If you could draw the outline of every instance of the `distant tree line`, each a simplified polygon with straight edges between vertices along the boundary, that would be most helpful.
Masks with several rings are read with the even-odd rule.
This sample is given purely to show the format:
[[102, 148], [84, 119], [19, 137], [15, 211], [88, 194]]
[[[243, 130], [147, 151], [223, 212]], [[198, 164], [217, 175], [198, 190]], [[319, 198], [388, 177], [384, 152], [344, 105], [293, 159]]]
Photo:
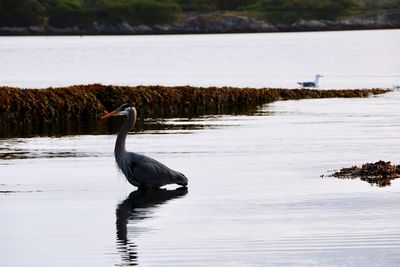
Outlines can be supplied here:
[[400, 8], [400, 0], [0, 0], [0, 26], [40, 26], [49, 25], [57, 27], [65, 27], [96, 24], [113, 24], [125, 22], [131, 24], [146, 24], [150, 25], [175, 22], [182, 12], [201, 12], [224, 11], [246, 12], [257, 13], [267, 20], [274, 22], [291, 22], [301, 19], [333, 19], [355, 9], [377, 9]]
[[259, 5], [258, 8], [262, 10], [266, 15], [267, 20], [273, 22], [294, 22], [303, 19], [303, 20], [318, 19], [334, 19], [343, 15], [354, 13], [383, 10], [385, 9], [400, 8], [400, 0], [262, 0]]
[[181, 12], [180, 6], [174, 1], [165, 0], [161, 1], [155, 0], [17, 0], [0, 0], [0, 25], [15, 26], [44, 25], [50, 25], [58, 27], [64, 27], [97, 23], [118, 23], [125, 22], [133, 24], [141, 23], [146, 24], [167, 23], [175, 20], [176, 15]]

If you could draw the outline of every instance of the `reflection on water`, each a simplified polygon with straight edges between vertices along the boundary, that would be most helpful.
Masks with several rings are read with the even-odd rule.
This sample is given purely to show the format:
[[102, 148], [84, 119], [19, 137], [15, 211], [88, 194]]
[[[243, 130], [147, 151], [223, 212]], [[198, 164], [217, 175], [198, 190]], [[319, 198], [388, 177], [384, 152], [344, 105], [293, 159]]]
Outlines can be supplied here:
[[117, 247], [121, 255], [123, 263], [130, 266], [137, 265], [137, 258], [138, 258], [136, 245], [133, 240], [138, 233], [135, 231], [134, 226], [130, 227], [129, 228], [128, 223], [133, 224], [137, 221], [149, 218], [151, 218], [151, 213], [154, 207], [157, 207], [169, 200], [185, 196], [188, 192], [187, 187], [181, 187], [174, 190], [160, 189], [147, 192], [138, 190], [134, 191], [122, 202], [117, 206], [116, 213], [116, 223], [117, 243]]
[[[39, 138], [36, 138], [36, 144], [31, 144], [33, 139], [6, 139], [0, 140], [0, 160], [30, 159], [47, 158], [76, 158], [95, 157], [104, 156], [104, 153], [82, 152], [70, 147], [65, 147], [65, 148], [54, 146], [48, 143], [44, 140], [40, 140]], [[0, 165], [7, 164], [4, 160]]]
[[338, 177], [336, 178], [343, 179], [355, 179], [359, 178], [359, 179], [368, 183], [372, 186], [383, 187], [390, 186], [393, 179], [394, 180], [400, 177]]
[[[30, 124], [12, 125], [5, 122], [0, 126], [0, 138], [9, 138], [41, 136], [46, 137], [46, 136], [59, 137], [71, 135], [88, 135], [111, 134], [115, 133], [119, 130], [125, 119], [124, 117], [119, 117], [112, 120], [102, 120], [96, 117], [96, 118], [74, 121], [70, 119], [62, 120], [55, 122], [41, 122], [37, 125]], [[138, 132], [164, 133], [166, 131], [174, 131], [175, 134], [177, 131], [196, 130], [217, 127], [209, 124], [204, 125], [202, 122], [215, 115], [205, 115], [196, 117], [184, 118], [138, 118], [135, 125], [134, 130]], [[239, 114], [253, 115], [256, 114], [255, 110], [245, 110]], [[0, 115], [0, 121], [2, 118], [0, 113]]]
[[[15, 138], [21, 135], [21, 132], [16, 131], [14, 138], [4, 138], [0, 138], [0, 160], [30, 159], [47, 158], [83, 158], [111, 156], [112, 149], [108, 148], [100, 149], [93, 151], [93, 147], [99, 148], [99, 135], [108, 135], [115, 140], [115, 135], [119, 130], [125, 118], [119, 117], [114, 120], [102, 121], [97, 121], [97, 124], [93, 123], [87, 124], [85, 130], [74, 133], [70, 132], [59, 132], [53, 136], [54, 132], [47, 132], [42, 134], [49, 137]], [[180, 118], [158, 119], [147, 119], [143, 122], [135, 126], [128, 139], [133, 141], [141, 135], [162, 135], [169, 134], [176, 135], [192, 133], [199, 130], [212, 130], [220, 128], [224, 128], [237, 125], [234, 119], [240, 116], [233, 115], [229, 116], [225, 115], [214, 115], [212, 116], [204, 116], [196, 118]], [[80, 141], [80, 135], [86, 135], [92, 142], [85, 144], [84, 149], [82, 149], [83, 142]], [[254, 115], [272, 115], [269, 113], [260, 111]], [[34, 132], [24, 132], [23, 136], [30, 136]], [[0, 165], [7, 164], [3, 160]], [[228, 122], [225, 118], [231, 118]]]
[[90, 157], [96, 157], [96, 155], [90, 154], [73, 152], [69, 151], [50, 152], [48, 151], [25, 151], [11, 150], [8, 152], [0, 152], [0, 159], [3, 160], [23, 159], [36, 158], [70, 158], [77, 157], [75, 158]]
[[22, 193], [38, 193], [43, 192], [39, 190], [31, 191], [18, 191], [4, 190], [0, 190], [0, 194], [7, 194]]

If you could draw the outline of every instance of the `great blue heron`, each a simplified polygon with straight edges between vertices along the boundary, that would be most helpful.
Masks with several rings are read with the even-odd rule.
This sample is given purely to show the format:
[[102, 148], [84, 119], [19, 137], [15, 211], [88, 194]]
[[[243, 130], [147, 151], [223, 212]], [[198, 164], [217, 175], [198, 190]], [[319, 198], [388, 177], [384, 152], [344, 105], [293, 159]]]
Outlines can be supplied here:
[[132, 129], [135, 124], [137, 115], [136, 109], [129, 104], [124, 104], [115, 110], [101, 117], [103, 119], [113, 116], [127, 116], [127, 120], [123, 125], [120, 130], [117, 137], [114, 151], [115, 159], [119, 168], [124, 174], [129, 182], [133, 185], [139, 188], [149, 189], [156, 188], [169, 184], [176, 184], [185, 186], [188, 184], [188, 180], [183, 174], [173, 170], [161, 163], [149, 157], [135, 153], [126, 151], [125, 146], [126, 139], [128, 132]]
[[303, 82], [299, 82], [297, 83], [303, 87], [305, 87], [318, 88], [319, 86], [319, 79], [325, 76], [323, 76], [319, 74], [317, 74], [314, 81]]

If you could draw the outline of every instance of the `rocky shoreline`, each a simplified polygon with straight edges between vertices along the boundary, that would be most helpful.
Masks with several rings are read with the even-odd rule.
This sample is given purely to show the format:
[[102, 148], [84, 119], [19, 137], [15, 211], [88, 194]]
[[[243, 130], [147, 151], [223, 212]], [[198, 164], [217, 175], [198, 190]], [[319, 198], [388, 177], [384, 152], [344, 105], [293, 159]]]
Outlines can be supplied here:
[[219, 12], [203, 14], [189, 13], [182, 17], [179, 22], [169, 25], [131, 25], [127, 23], [122, 23], [113, 25], [95, 24], [87, 26], [78, 26], [66, 28], [57, 28], [50, 26], [8, 27], [0, 27], [0, 36], [48, 35], [128, 35], [173, 34], [193, 34], [216, 33], [251, 33], [274, 32], [322, 31], [353, 30], [376, 29], [396, 29], [400, 28], [400, 10], [387, 11], [348, 17], [332, 21], [330, 20], [316, 20], [300, 21], [290, 24], [279, 23], [273, 24], [268, 22], [245, 16]]

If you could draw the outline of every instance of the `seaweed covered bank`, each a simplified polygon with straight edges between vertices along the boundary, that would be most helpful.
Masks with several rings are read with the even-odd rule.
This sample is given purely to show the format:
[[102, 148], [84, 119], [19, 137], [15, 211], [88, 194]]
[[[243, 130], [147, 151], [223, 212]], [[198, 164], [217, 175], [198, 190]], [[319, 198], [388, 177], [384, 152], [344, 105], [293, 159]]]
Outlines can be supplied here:
[[71, 120], [78, 121], [97, 121], [98, 117], [107, 111], [113, 109], [126, 102], [130, 102], [137, 107], [139, 118], [178, 117], [190, 117], [208, 114], [245, 113], [254, 110], [260, 105], [278, 100], [317, 98], [350, 97], [364, 97], [389, 92], [385, 89], [343, 90], [276, 89], [270, 88], [259, 89], [222, 87], [199, 88], [187, 86], [177, 87], [149, 86], [126, 87], [120, 86], [109, 86], [95, 84], [82, 86], [73, 86], [65, 88], [27, 89], [4, 87], [0, 87], [0, 112], [1, 126], [0, 136], [9, 136], [9, 129], [21, 128], [26, 129], [40, 128], [47, 124], [68, 124]]

